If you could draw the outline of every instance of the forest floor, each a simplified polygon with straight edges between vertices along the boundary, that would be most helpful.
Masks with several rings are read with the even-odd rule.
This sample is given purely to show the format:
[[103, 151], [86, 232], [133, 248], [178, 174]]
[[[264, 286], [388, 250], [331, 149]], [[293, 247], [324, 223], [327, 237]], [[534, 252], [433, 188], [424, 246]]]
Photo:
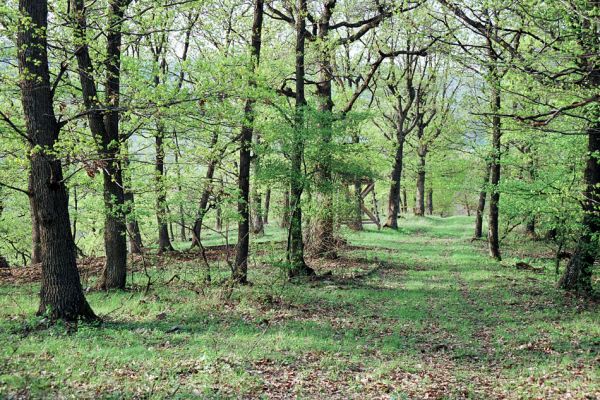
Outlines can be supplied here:
[[[253, 249], [249, 286], [231, 288], [223, 282], [228, 273], [224, 248], [208, 249], [213, 284], [204, 283], [208, 268], [198, 255], [149, 256], [134, 259], [133, 285], [127, 292], [88, 292], [88, 300], [104, 321], [100, 326], [80, 325], [74, 333], [61, 324], [47, 327], [42, 319], [34, 317], [39, 285], [33, 268], [0, 276], [0, 398], [187, 398], [464, 399], [600, 399], [600, 305], [563, 294], [555, 288], [556, 277], [549, 249], [541, 242], [531, 242], [517, 234], [504, 244], [506, 260], [500, 263], [488, 259], [483, 242], [471, 242], [472, 219], [465, 217], [446, 218], [402, 219], [399, 232], [369, 228], [361, 233], [342, 231], [348, 243], [336, 261], [309, 260], [323, 278], [315, 281], [288, 283], [281, 267], [284, 233], [272, 227]], [[85, 285], [92, 285], [102, 262], [91, 262], [83, 270]], [[540, 270], [516, 269], [516, 261], [526, 261]]]

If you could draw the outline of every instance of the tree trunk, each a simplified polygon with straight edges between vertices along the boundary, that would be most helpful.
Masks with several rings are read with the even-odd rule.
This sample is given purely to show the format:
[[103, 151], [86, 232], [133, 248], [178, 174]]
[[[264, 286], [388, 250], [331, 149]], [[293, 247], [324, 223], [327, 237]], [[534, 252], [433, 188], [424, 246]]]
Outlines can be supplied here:
[[[587, 294], [592, 293], [593, 289], [592, 280], [592, 274], [594, 263], [598, 254], [599, 244], [598, 236], [600, 232], [600, 161], [597, 156], [600, 152], [600, 123], [595, 125], [588, 129], [588, 156], [585, 174], [586, 189], [584, 193], [584, 204], [583, 233], [577, 243], [576, 249], [566, 268], [559, 282], [559, 287], [566, 290]], [[600, 114], [595, 116], [600, 119]]]
[[280, 227], [284, 229], [289, 229], [290, 223], [291, 214], [290, 199], [290, 193], [289, 189], [285, 190], [284, 194], [283, 205], [282, 213], [280, 223]]
[[120, 88], [121, 28], [125, 6], [123, 1], [109, 1], [109, 29], [107, 35], [107, 53], [105, 62], [106, 74], [106, 84], [105, 99], [109, 112], [103, 112], [99, 100], [96, 82], [93, 75], [94, 71], [89, 53], [86, 36], [87, 24], [83, 0], [72, 0], [72, 9], [75, 28], [75, 40], [79, 47], [75, 51], [85, 107], [88, 111], [88, 120], [92, 134], [98, 139], [100, 156], [104, 165], [102, 169], [105, 212], [104, 241], [106, 261], [102, 279], [98, 286], [104, 289], [124, 289], [126, 281], [126, 270], [127, 252], [124, 196], [121, 163], [119, 158], [120, 154], [119, 120]]
[[33, 193], [33, 183], [31, 174], [30, 172], [28, 180], [29, 180], [28, 187], [30, 208], [30, 212], [32, 227], [32, 243], [31, 260], [31, 264], [37, 264], [41, 263], [42, 258], [41, 254], [40, 231], [39, 226], [39, 222], [37, 218], [37, 212], [35, 209], [35, 204], [32, 193]]
[[397, 129], [397, 141], [396, 152], [394, 160], [394, 163], [391, 175], [391, 181], [390, 190], [388, 198], [388, 211], [387, 220], [384, 226], [393, 229], [398, 229], [398, 216], [400, 209], [400, 193], [401, 181], [403, 166], [403, 152], [405, 139], [402, 126]]
[[304, 258], [304, 245], [302, 231], [302, 217], [301, 198], [303, 190], [303, 179], [302, 168], [304, 152], [304, 110], [306, 106], [305, 91], [305, 67], [304, 63], [305, 53], [305, 34], [307, 6], [306, 0], [297, 0], [297, 12], [295, 28], [296, 34], [295, 57], [295, 68], [296, 88], [295, 99], [295, 116], [291, 155], [290, 186], [289, 206], [290, 212], [290, 218], [287, 248], [287, 259], [289, 263], [289, 269], [288, 274], [290, 278], [301, 275], [315, 275], [315, 271], [306, 264]]
[[127, 141], [122, 145], [123, 154], [122, 156], [124, 169], [123, 180], [124, 199], [126, 207], [126, 213], [127, 231], [129, 246], [129, 252], [133, 254], [140, 254], [143, 248], [143, 244], [139, 225], [135, 216], [135, 201], [132, 186], [132, 182]]
[[[201, 197], [198, 211], [198, 215], [194, 223], [192, 231], [192, 242], [191, 249], [200, 244], [202, 226], [204, 218], [208, 210], [209, 199], [213, 191], [213, 185], [214, 173], [223, 154], [224, 148], [216, 154], [212, 154], [208, 163], [204, 188]], [[211, 137], [210, 149], [212, 153], [216, 151], [218, 140], [218, 134], [215, 130]]]
[[[244, 112], [245, 120], [241, 133], [240, 153], [238, 186], [240, 194], [240, 198], [238, 202], [238, 211], [240, 219], [238, 225], [238, 236], [236, 258], [232, 277], [235, 282], [243, 284], [247, 283], [247, 260], [249, 252], [250, 218], [249, 208], [250, 192], [250, 182], [251, 150], [253, 131], [254, 117], [254, 108], [255, 100], [251, 98], [246, 100]], [[255, 0], [250, 52], [251, 58], [251, 72], [255, 73], [259, 65], [261, 48], [261, 40], [264, 6], [264, 0]], [[250, 78], [249, 87], [255, 87], [256, 85], [254, 78]], [[260, 223], [262, 230], [262, 216]]]
[[28, 18], [27, 23], [18, 23], [17, 43], [21, 93], [26, 129], [30, 147], [32, 201], [39, 227], [42, 271], [39, 314], [48, 314], [51, 319], [60, 319], [75, 321], [79, 319], [92, 320], [97, 318], [85, 298], [77, 268], [75, 246], [71, 233], [67, 193], [63, 178], [61, 161], [55, 158], [54, 148], [60, 129], [53, 110], [53, 95], [50, 82], [47, 51], [47, 26], [48, 8], [46, 0], [19, 0], [19, 10], [21, 15]]
[[426, 173], [425, 169], [426, 163], [426, 155], [419, 153], [419, 161], [417, 173], [416, 198], [415, 211], [415, 215], [420, 216], [425, 216], [425, 185]]
[[320, 158], [316, 165], [317, 193], [317, 200], [319, 204], [319, 213], [311, 220], [310, 249], [316, 256], [328, 258], [337, 258], [337, 253], [335, 248], [333, 204], [332, 189], [332, 169], [331, 144], [333, 132], [333, 102], [332, 93], [333, 67], [331, 61], [331, 51], [328, 44], [330, 29], [330, 23], [335, 5], [335, 1], [323, 0], [323, 7], [321, 15], [317, 23], [317, 36], [323, 45], [319, 51], [317, 60], [318, 68], [318, 78], [316, 86], [316, 92], [319, 115], [318, 127], [321, 133], [320, 142]]
[[483, 219], [484, 213], [487, 194], [487, 187], [489, 183], [490, 179], [491, 165], [487, 162], [486, 167], [485, 176], [479, 196], [478, 206], [477, 206], [475, 226], [474, 239], [480, 239], [482, 236]]
[[169, 235], [166, 201], [166, 188], [164, 184], [165, 171], [164, 168], [164, 159], [165, 155], [164, 146], [164, 128], [158, 123], [155, 141], [156, 157], [155, 162], [156, 180], [156, 191], [157, 195], [156, 202], [156, 208], [158, 228], [158, 253], [174, 251]]
[[428, 215], [433, 215], [433, 192], [432, 188], [429, 188], [427, 192], [427, 211]]
[[405, 186], [403, 189], [402, 187], [402, 193], [403, 205], [402, 212], [405, 214], [409, 213], [408, 212], [407, 193]]
[[488, 237], [489, 255], [499, 261], [501, 260], [499, 241], [499, 203], [500, 195], [499, 188], [501, 168], [500, 164], [501, 152], [501, 118], [497, 115], [501, 106], [501, 98], [499, 84], [500, 84], [496, 65], [492, 69], [491, 111], [492, 115], [492, 155], [490, 165], [490, 184], [491, 188], [490, 199], [488, 229]]
[[264, 214], [263, 221], [265, 225], [268, 224], [268, 220], [270, 207], [271, 193], [271, 188], [267, 188], [267, 190], [265, 194], [265, 201]]

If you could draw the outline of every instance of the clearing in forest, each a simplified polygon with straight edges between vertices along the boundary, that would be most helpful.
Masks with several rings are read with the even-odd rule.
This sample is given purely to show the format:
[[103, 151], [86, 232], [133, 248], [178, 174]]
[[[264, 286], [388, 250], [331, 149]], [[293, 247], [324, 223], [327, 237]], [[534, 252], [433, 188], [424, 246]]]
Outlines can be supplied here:
[[[105, 319], [100, 326], [81, 325], [69, 334], [62, 325], [46, 327], [43, 320], [31, 317], [37, 305], [39, 285], [34, 271], [15, 270], [2, 276], [0, 286], [0, 398], [274, 398], [364, 399], [369, 398], [484, 398], [594, 399], [600, 397], [600, 323], [597, 303], [582, 301], [556, 290], [552, 261], [540, 243], [514, 239], [502, 264], [488, 259], [483, 243], [470, 241], [473, 220], [467, 217], [437, 218], [414, 218], [402, 219], [399, 231], [369, 229], [359, 233], [344, 232], [347, 242], [336, 261], [311, 260], [321, 279], [289, 284], [277, 264], [284, 256], [284, 232], [268, 227], [265, 238], [254, 243], [249, 269], [252, 285], [232, 288], [221, 282], [229, 275], [224, 247], [208, 250], [213, 283], [205, 283], [206, 266], [197, 255], [179, 254], [158, 259], [148, 256], [146, 272], [138, 259], [134, 260], [133, 287], [125, 292], [89, 292], [88, 298], [95, 311]], [[85, 284], [92, 285], [99, 273], [92, 263], [84, 269]], [[540, 270], [532, 271], [516, 269], [515, 262], [525, 259]], [[153, 283], [146, 292], [147, 275]]]

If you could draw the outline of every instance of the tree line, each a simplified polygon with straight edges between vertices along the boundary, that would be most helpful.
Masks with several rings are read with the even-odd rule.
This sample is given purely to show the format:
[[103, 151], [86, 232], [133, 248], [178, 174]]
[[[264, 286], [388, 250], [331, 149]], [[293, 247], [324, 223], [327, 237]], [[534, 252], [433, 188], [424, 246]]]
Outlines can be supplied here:
[[543, 239], [555, 254], [558, 274], [561, 259], [569, 257], [557, 285], [566, 290], [591, 294], [598, 247], [600, 184], [600, 3], [591, 0], [502, 2], [446, 1], [263, 0], [57, 1], [10, 0], [0, 7], [0, 166], [0, 263], [42, 264], [39, 313], [48, 313], [52, 319], [96, 319], [86, 300], [77, 267], [80, 254], [99, 252], [105, 256], [104, 271], [96, 286], [101, 290], [126, 289], [129, 253], [201, 249], [203, 233], [229, 231], [229, 223], [236, 225], [235, 258], [230, 262], [232, 283], [247, 284], [251, 239], [261, 236], [275, 213], [286, 232], [286, 271], [290, 278], [316, 275], [306, 257], [336, 258], [344, 227], [362, 231], [365, 217], [382, 229], [399, 229], [403, 214], [474, 214], [474, 239], [487, 239], [490, 257], [501, 261], [503, 240], [515, 229], [523, 229], [532, 240]]

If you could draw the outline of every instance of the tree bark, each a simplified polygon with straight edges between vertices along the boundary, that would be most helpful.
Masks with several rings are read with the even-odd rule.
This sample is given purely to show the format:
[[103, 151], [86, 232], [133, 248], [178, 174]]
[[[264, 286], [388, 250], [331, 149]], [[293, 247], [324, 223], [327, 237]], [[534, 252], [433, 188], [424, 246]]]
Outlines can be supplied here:
[[[251, 149], [253, 132], [255, 99], [249, 98], [246, 100], [244, 112], [245, 120], [241, 133], [238, 186], [240, 194], [238, 205], [239, 220], [238, 225], [238, 236], [236, 258], [232, 277], [235, 282], [243, 284], [247, 283], [247, 260], [249, 252], [250, 218], [249, 206], [250, 192]], [[251, 60], [251, 72], [255, 74], [260, 62], [261, 40], [264, 6], [264, 0], [255, 0], [254, 5], [254, 11], [250, 52]], [[256, 85], [254, 78], [250, 78], [249, 87], [255, 87]]]
[[430, 187], [427, 191], [427, 205], [426, 203], [427, 210], [427, 214], [429, 215], [433, 215], [433, 189], [431, 188]]
[[402, 198], [403, 200], [402, 211], [405, 214], [409, 213], [408, 212], [407, 193], [405, 186], [402, 189]]
[[57, 159], [53, 150], [58, 138], [60, 128], [53, 111], [53, 95], [50, 82], [47, 51], [47, 26], [48, 10], [47, 1], [37, 0], [19, 0], [19, 13], [28, 20], [25, 24], [22, 20], [18, 25], [17, 42], [21, 95], [27, 135], [30, 143], [31, 180], [32, 200], [39, 225], [42, 272], [39, 314], [48, 314], [51, 319], [62, 319], [74, 322], [79, 319], [92, 320], [97, 318], [85, 298], [76, 264], [75, 245], [71, 234], [67, 191], [64, 183], [61, 161]]
[[491, 189], [490, 198], [488, 226], [488, 238], [489, 252], [490, 256], [499, 261], [501, 260], [499, 241], [499, 205], [500, 195], [499, 188], [501, 169], [500, 163], [501, 153], [501, 120], [498, 115], [501, 105], [501, 97], [499, 85], [500, 84], [496, 64], [491, 66], [492, 85], [491, 94], [492, 132], [492, 152], [490, 164], [490, 183]]
[[[388, 211], [387, 220], [384, 226], [393, 229], [398, 229], [398, 217], [400, 209], [400, 193], [401, 181], [403, 166], [403, 157], [405, 137], [403, 131], [397, 131], [397, 137], [396, 152], [394, 160], [394, 163], [391, 175], [391, 181], [390, 190], [388, 198]], [[396, 129], [402, 130], [401, 127]]]
[[99, 287], [106, 289], [124, 289], [126, 281], [126, 265], [127, 257], [126, 228], [124, 210], [124, 196], [121, 164], [120, 159], [119, 117], [120, 87], [121, 29], [124, 12], [127, 3], [123, 1], [109, 1], [109, 27], [107, 33], [107, 53], [105, 62], [106, 74], [106, 83], [105, 100], [108, 111], [103, 112], [99, 100], [96, 82], [93, 75], [93, 68], [86, 37], [87, 24], [84, 4], [83, 0], [72, 0], [71, 8], [73, 13], [75, 40], [78, 46], [75, 52], [78, 64], [78, 69], [85, 107], [88, 111], [88, 120], [92, 134], [99, 140], [99, 150], [103, 164], [102, 170], [104, 193], [105, 216], [104, 239], [106, 262], [102, 278]]
[[29, 181], [28, 186], [30, 208], [30, 212], [32, 227], [32, 243], [31, 260], [31, 264], [40, 264], [42, 259], [41, 250], [39, 222], [37, 216], [36, 206], [33, 197], [33, 183], [31, 174], [30, 172], [28, 180]]
[[156, 159], [155, 160], [155, 169], [156, 173], [155, 177], [157, 198], [156, 196], [156, 210], [158, 229], [158, 253], [161, 254], [165, 252], [169, 252], [174, 251], [169, 235], [166, 201], [166, 188], [164, 182], [165, 173], [164, 164], [165, 151], [164, 150], [164, 130], [161, 124], [159, 122], [157, 129], [155, 140]]
[[475, 228], [474, 235], [474, 239], [481, 239], [483, 232], [483, 219], [486, 201], [488, 191], [487, 186], [489, 185], [490, 179], [491, 165], [488, 163], [486, 163], [486, 168], [484, 180], [479, 195], [479, 199], [476, 214]]
[[270, 206], [271, 196], [271, 189], [270, 187], [266, 189], [265, 198], [264, 216], [263, 220], [265, 225], [268, 224]]
[[318, 68], [318, 81], [316, 85], [316, 92], [319, 115], [319, 129], [321, 133], [321, 140], [320, 158], [316, 165], [317, 193], [317, 200], [319, 204], [319, 212], [311, 221], [310, 249], [317, 257], [336, 258], [337, 254], [335, 247], [332, 187], [332, 160], [330, 148], [333, 134], [333, 104], [332, 91], [333, 69], [331, 61], [331, 52], [327, 44], [329, 38], [331, 18], [336, 4], [336, 0], [323, 0], [322, 13], [317, 23], [317, 37], [322, 43], [323, 48], [319, 51], [317, 60]]
[[302, 214], [301, 199], [304, 185], [303, 180], [302, 167], [304, 152], [304, 141], [303, 137], [304, 125], [304, 110], [306, 106], [305, 91], [305, 34], [307, 6], [306, 0], [297, 0], [297, 12], [295, 28], [296, 34], [295, 57], [295, 76], [296, 80], [295, 95], [295, 121], [292, 141], [291, 158], [289, 207], [290, 211], [290, 218], [287, 248], [287, 259], [289, 263], [289, 269], [288, 274], [290, 278], [302, 275], [308, 276], [315, 275], [315, 271], [307, 265], [304, 259], [304, 245], [302, 231]]
[[283, 206], [282, 213], [280, 223], [280, 227], [284, 229], [289, 229], [290, 223], [291, 214], [290, 199], [290, 191], [291, 190], [287, 189], [284, 191]]
[[415, 215], [420, 216], [425, 216], [425, 185], [426, 173], [425, 169], [426, 165], [426, 154], [419, 153], [417, 172], [416, 197], [415, 211]]

